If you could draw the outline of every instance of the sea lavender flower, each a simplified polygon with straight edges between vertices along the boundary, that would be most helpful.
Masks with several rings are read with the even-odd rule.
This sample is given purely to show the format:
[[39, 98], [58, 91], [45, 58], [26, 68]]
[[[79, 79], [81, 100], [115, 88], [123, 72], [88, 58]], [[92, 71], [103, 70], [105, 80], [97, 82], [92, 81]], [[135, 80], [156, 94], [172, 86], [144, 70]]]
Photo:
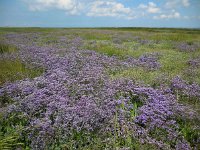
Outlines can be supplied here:
[[188, 61], [188, 63], [191, 67], [195, 67], [196, 68], [200, 67], [200, 56], [199, 58], [191, 59]]
[[199, 49], [199, 45], [194, 43], [194, 44], [183, 42], [179, 43], [174, 47], [177, 48], [179, 51], [184, 52], [193, 52]]
[[191, 83], [193, 84], [186, 83], [188, 82], [181, 79], [181, 78], [177, 76], [178, 77], [176, 77], [172, 80], [172, 84], [171, 85], [173, 90], [177, 91], [175, 92], [180, 92], [177, 94], [189, 96], [190, 97], [199, 98], [200, 96], [200, 86], [196, 83]]

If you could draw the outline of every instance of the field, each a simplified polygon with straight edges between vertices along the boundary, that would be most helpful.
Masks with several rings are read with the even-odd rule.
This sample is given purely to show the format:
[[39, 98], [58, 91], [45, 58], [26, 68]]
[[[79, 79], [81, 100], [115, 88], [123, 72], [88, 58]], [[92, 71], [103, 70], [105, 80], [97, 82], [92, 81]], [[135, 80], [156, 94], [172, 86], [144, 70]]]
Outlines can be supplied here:
[[30, 149], [41, 150], [45, 149], [66, 150], [113, 150], [155, 150], [159, 149], [168, 150], [195, 150], [200, 149], [200, 30], [194, 29], [138, 28], [13, 28], [0, 28], [0, 149]]

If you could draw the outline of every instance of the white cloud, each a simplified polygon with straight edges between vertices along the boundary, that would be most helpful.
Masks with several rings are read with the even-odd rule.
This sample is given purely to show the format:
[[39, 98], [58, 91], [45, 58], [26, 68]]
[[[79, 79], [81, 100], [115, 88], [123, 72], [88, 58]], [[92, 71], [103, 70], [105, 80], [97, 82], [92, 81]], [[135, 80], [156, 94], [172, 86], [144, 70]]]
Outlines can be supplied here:
[[189, 0], [182, 0], [183, 6], [188, 7], [190, 4]]
[[147, 9], [145, 10], [149, 13], [160, 13], [160, 8], [158, 8], [156, 4], [152, 2], [149, 2], [148, 5], [142, 4], [139, 5], [138, 8], [145, 9]]
[[187, 7], [190, 6], [190, 0], [167, 0], [166, 4], [165, 5], [166, 8], [173, 8], [181, 6]]
[[67, 13], [70, 14], [78, 14], [80, 9], [82, 8], [82, 4], [79, 2], [75, 0], [39, 0], [31, 1], [25, 0], [28, 5], [29, 5], [29, 9], [32, 11], [36, 11], [47, 10], [51, 8], [55, 8], [63, 10]]
[[154, 16], [153, 19], [179, 19], [181, 17], [180, 13], [174, 10], [173, 9], [170, 13], [166, 14], [167, 13], [159, 15], [158, 16]]
[[83, 14], [89, 16], [103, 16], [118, 17], [122, 17], [126, 19], [132, 19], [136, 18], [132, 9], [128, 7], [126, 7], [121, 3], [117, 2], [114, 0], [68, 0], [22, 0], [25, 1], [28, 5], [30, 10], [33, 11], [40, 11], [52, 9], [54, 8], [65, 11], [68, 14], [72, 15], [79, 14]]
[[120, 3], [113, 1], [96, 1], [91, 3], [89, 13], [88, 11], [87, 16], [103, 16], [118, 17], [122, 17], [128, 19], [134, 19], [136, 16], [133, 15], [134, 13], [132, 9], [128, 7], [126, 7], [121, 3]]
[[[64, 11], [66, 14], [71, 15], [83, 15], [93, 17], [108, 17], [123, 18], [129, 20], [130, 20], [141, 17], [145, 18], [150, 17], [151, 19], [153, 14], [153, 19], [179, 19], [177, 18], [186, 19], [191, 19], [191, 16], [181, 16], [180, 12], [175, 11], [176, 9], [175, 7], [181, 6], [188, 7], [190, 4], [190, 0], [164, 0], [166, 1], [165, 5], [159, 6], [157, 6], [154, 2], [150, 2], [142, 4], [141, 4], [137, 7], [133, 8], [126, 6], [121, 2], [121, 3], [116, 0], [21, 0], [25, 2], [27, 2], [26, 3], [31, 11], [43, 11], [47, 10], [58, 9]], [[195, 19], [200, 19], [196, 15]]]

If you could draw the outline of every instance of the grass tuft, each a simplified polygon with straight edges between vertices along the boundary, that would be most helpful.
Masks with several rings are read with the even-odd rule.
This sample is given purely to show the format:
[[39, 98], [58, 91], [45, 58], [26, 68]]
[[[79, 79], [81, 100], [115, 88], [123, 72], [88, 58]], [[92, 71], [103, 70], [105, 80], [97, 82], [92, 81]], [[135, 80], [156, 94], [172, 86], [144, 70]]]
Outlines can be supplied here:
[[30, 69], [18, 59], [14, 60], [0, 60], [0, 85], [4, 84], [6, 82], [11, 82], [25, 78], [33, 78], [41, 74], [44, 71], [41, 69]]
[[3, 43], [0, 43], [0, 54], [7, 53], [15, 52], [17, 49], [16, 47]]

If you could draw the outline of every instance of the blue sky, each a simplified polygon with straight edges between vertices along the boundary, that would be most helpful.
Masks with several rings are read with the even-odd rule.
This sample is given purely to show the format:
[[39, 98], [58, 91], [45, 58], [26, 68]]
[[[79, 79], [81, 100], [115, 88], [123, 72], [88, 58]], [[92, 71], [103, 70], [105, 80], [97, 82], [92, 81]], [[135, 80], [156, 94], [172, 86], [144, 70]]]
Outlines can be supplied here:
[[200, 0], [0, 0], [0, 26], [15, 26], [19, 27], [23, 26], [34, 27], [172, 27], [195, 28], [200, 28]]

